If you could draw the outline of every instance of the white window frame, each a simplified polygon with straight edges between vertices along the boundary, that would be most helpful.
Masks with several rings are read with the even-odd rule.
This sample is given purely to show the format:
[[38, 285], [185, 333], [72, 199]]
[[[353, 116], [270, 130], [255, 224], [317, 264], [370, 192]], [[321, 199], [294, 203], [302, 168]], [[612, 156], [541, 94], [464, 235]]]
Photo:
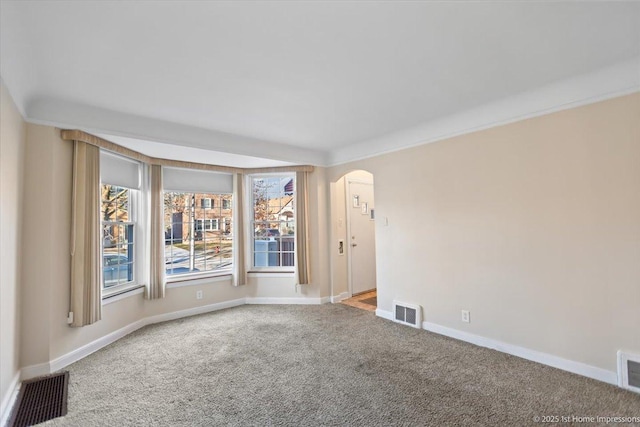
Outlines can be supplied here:
[[[190, 281], [198, 279], [211, 278], [222, 276], [228, 276], [232, 271], [234, 262], [236, 262], [232, 254], [232, 264], [226, 267], [214, 270], [179, 273], [179, 274], [166, 275], [166, 281], [168, 284], [186, 281]], [[167, 193], [200, 194], [208, 194], [214, 196], [223, 196], [227, 195], [231, 196], [231, 208], [233, 208], [236, 197], [234, 193], [197, 191], [174, 191], [165, 189], [163, 192], [163, 199], [166, 192]], [[206, 222], [213, 219], [196, 218], [195, 221], [194, 228], [197, 230], [196, 224], [202, 221], [204, 226]], [[219, 227], [220, 223], [218, 220], [218, 229], [206, 229], [204, 228], [200, 231], [220, 231]], [[212, 207], [207, 209], [218, 209], [214, 207], [214, 199], [211, 200]], [[201, 207], [196, 206], [195, 209], [206, 209]], [[235, 246], [235, 238], [232, 241]]]
[[[256, 202], [254, 196], [254, 179], [259, 178], [274, 178], [289, 179], [293, 178], [294, 182], [294, 189], [292, 203], [293, 203], [294, 217], [293, 216], [294, 225], [297, 229], [297, 213], [295, 210], [295, 206], [297, 194], [297, 188], [295, 184], [296, 177], [296, 173], [256, 173], [247, 176], [247, 196], [249, 204], [248, 215], [248, 221], [244, 221], [249, 226], [246, 242], [248, 266], [249, 266], [248, 273], [259, 273], [263, 272], [272, 273], [295, 273], [297, 258], [297, 244], [294, 233], [294, 251], [290, 252], [281, 250], [277, 252], [281, 262], [283, 254], [292, 254], [294, 265], [290, 266], [255, 266], [255, 232], [256, 228], [255, 211]], [[274, 220], [269, 222], [275, 222], [286, 223], [291, 220]]]
[[[142, 285], [143, 270], [147, 267], [144, 258], [144, 227], [138, 220], [139, 216], [142, 190], [132, 189], [124, 186], [101, 182], [101, 192], [103, 185], [113, 185], [120, 188], [125, 188], [129, 191], [128, 204], [128, 221], [105, 221], [101, 219], [101, 229], [102, 231], [105, 224], [122, 225], [133, 225], [134, 242], [132, 246], [134, 260], [133, 261], [133, 278], [131, 281], [106, 288], [104, 286], [104, 276], [100, 285], [101, 289], [101, 295], [103, 302], [108, 298], [138, 288]], [[100, 238], [101, 238], [100, 252], [101, 268], [104, 268], [104, 239], [101, 231]], [[100, 209], [102, 210], [102, 199]]]
[[197, 218], [196, 221], [196, 230], [205, 231], [220, 231], [219, 222], [219, 218]]

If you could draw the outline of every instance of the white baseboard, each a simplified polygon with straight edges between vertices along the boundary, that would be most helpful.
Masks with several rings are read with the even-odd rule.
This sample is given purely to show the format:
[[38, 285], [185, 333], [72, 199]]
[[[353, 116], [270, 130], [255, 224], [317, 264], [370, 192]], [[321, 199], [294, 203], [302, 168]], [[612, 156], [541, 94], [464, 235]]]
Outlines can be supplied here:
[[282, 304], [305, 305], [317, 305], [322, 304], [323, 298], [314, 298], [292, 297], [284, 297], [280, 298], [276, 297], [245, 297], [246, 304], [271, 304], [278, 305]]
[[[20, 381], [52, 373], [69, 365], [116, 341], [121, 338], [147, 325], [206, 313], [247, 304], [305, 304], [309, 305], [320, 304], [331, 301], [336, 302], [334, 297], [310, 298], [279, 298], [257, 297], [239, 299], [206, 305], [148, 317], [137, 321], [113, 332], [49, 362], [25, 367], [16, 373], [8, 390], [2, 400], [0, 408], [0, 426], [4, 426], [7, 421], [20, 386]], [[618, 377], [616, 373], [582, 363], [565, 359], [560, 357], [536, 351], [447, 327], [428, 322], [423, 322], [422, 326], [425, 330], [519, 357], [614, 385], [618, 385]], [[376, 316], [389, 320], [393, 320], [393, 312], [376, 309]]]
[[387, 311], [379, 309], [375, 309], [377, 310], [375, 312], [376, 316], [389, 320], [394, 320], [393, 315], [394, 314], [390, 311]]
[[61, 369], [93, 353], [127, 335], [145, 326], [152, 324], [191, 316], [233, 307], [245, 304], [245, 298], [211, 304], [148, 317], [141, 319], [87, 344], [55, 359], [47, 363], [28, 366], [22, 369], [21, 380], [25, 380], [39, 376], [46, 375]]
[[618, 381], [617, 374], [614, 372], [599, 368], [579, 362], [573, 361], [556, 356], [507, 343], [462, 331], [428, 322], [423, 322], [422, 326], [425, 330], [474, 344], [483, 347], [492, 349], [515, 356], [570, 372], [587, 377], [611, 384], [617, 385]]
[[321, 297], [320, 300], [320, 304], [326, 304], [332, 302], [332, 297], [328, 296], [326, 297]]
[[[89, 355], [129, 334], [141, 328], [147, 324], [146, 318], [137, 321], [117, 330], [95, 340], [83, 346], [57, 358], [53, 360], [49, 363], [50, 367], [50, 373], [61, 369]], [[23, 376], [23, 380], [34, 377], [39, 375], [32, 375], [28, 377]]]
[[37, 377], [50, 374], [50, 373], [55, 372], [51, 368], [51, 362], [47, 362], [39, 364], [23, 367], [21, 370], [20, 381], [26, 380]]
[[329, 301], [329, 297], [322, 298], [243, 298], [206, 305], [148, 317], [139, 320], [95, 340], [85, 345], [46, 363], [29, 366], [22, 368], [19, 380], [25, 380], [49, 374], [59, 370], [101, 349], [127, 335], [143, 327], [148, 325], [206, 313], [248, 304], [321, 304]]
[[[570, 372], [614, 385], [618, 385], [618, 378], [617, 373], [575, 361], [573, 361], [549, 354], [537, 351], [477, 335], [432, 323], [428, 322], [422, 322], [422, 328], [428, 331], [491, 349]], [[376, 309], [376, 316], [393, 321], [393, 312]]]
[[331, 302], [334, 303], [338, 303], [344, 300], [349, 298], [349, 296], [348, 292], [342, 292], [341, 294], [334, 296], [331, 297]]
[[197, 315], [220, 310], [240, 306], [246, 303], [244, 298], [233, 300], [196, 307], [173, 312], [156, 315], [143, 319], [146, 321], [145, 325], [153, 324], [177, 319]]
[[12, 380], [8, 389], [2, 399], [0, 406], [0, 426], [5, 427], [7, 424], [10, 416], [19, 391], [20, 385], [20, 380], [21, 372], [19, 369], [15, 374]]

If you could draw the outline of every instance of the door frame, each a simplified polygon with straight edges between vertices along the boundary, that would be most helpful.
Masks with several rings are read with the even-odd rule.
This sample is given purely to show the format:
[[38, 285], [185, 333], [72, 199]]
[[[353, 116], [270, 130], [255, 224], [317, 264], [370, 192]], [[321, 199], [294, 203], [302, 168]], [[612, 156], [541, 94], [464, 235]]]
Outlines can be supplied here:
[[[375, 189], [374, 182], [370, 182], [366, 180], [355, 178], [347, 178], [345, 173], [345, 204], [347, 213], [346, 214], [346, 239], [347, 249], [346, 247], [347, 268], [348, 298], [353, 297], [352, 261], [352, 243], [351, 224], [353, 207], [352, 206], [352, 199], [350, 185], [352, 183], [356, 183], [368, 185], [371, 185], [373, 194], [375, 194]], [[377, 252], [374, 244], [374, 254]], [[374, 228], [374, 239], [375, 237], [375, 226]], [[377, 283], [375, 288], [377, 291]], [[374, 197], [374, 203], [375, 201], [375, 195]]]

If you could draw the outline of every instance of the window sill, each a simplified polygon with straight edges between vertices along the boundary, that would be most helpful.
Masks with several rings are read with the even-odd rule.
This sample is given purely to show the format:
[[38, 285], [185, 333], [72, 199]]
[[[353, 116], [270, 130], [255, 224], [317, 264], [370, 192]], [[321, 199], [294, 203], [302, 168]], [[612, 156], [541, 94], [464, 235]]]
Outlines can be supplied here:
[[144, 293], [144, 285], [138, 285], [128, 289], [124, 289], [119, 292], [114, 292], [113, 294], [102, 297], [102, 306], [107, 305], [112, 303], [129, 297], [135, 295]]
[[225, 273], [223, 274], [214, 275], [206, 276], [187, 276], [173, 277], [167, 280], [166, 288], [169, 289], [190, 286], [200, 285], [212, 283], [225, 282], [232, 280], [232, 273]]
[[295, 276], [295, 271], [250, 271], [247, 273], [248, 277], [261, 278], [291, 278]]

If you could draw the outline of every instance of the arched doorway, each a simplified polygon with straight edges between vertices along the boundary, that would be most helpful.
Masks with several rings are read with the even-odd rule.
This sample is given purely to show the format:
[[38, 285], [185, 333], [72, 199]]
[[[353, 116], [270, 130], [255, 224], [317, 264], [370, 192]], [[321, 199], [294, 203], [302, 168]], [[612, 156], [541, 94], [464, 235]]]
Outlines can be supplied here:
[[334, 302], [345, 301], [350, 305], [371, 310], [376, 310], [376, 292], [375, 227], [375, 204], [373, 175], [367, 171], [357, 170], [348, 173], [339, 178], [332, 187], [332, 215], [334, 248], [332, 260], [332, 293]]

